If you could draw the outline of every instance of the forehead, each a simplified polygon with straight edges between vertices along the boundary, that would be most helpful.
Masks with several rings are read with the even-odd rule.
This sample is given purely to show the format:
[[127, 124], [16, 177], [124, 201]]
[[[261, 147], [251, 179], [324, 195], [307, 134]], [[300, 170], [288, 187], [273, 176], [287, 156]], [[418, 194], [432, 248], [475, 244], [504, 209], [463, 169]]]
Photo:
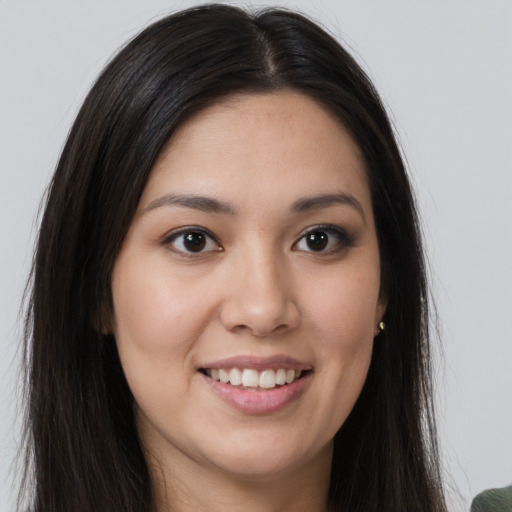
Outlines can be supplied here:
[[179, 127], [157, 160], [143, 195], [143, 204], [162, 192], [218, 194], [240, 202], [257, 195], [268, 203], [273, 199], [291, 203], [299, 195], [317, 193], [346, 192], [360, 196], [360, 201], [369, 201], [369, 193], [363, 157], [356, 143], [339, 120], [319, 103], [300, 93], [287, 91], [273, 93], [233, 95], [201, 111]]

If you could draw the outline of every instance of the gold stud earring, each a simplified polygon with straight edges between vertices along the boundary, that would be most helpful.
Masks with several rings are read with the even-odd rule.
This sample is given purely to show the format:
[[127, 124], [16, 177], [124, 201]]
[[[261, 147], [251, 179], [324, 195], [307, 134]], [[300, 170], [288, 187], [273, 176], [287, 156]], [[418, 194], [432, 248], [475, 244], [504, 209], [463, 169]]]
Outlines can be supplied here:
[[380, 334], [385, 330], [385, 323], [382, 321], [378, 323], [374, 331], [374, 337], [376, 337]]

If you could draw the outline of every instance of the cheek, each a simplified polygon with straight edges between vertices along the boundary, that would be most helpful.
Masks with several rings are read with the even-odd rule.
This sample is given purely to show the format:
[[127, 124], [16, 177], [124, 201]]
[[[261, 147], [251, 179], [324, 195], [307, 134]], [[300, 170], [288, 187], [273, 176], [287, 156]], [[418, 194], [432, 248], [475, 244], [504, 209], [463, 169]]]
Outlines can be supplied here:
[[169, 275], [168, 265], [156, 258], [141, 265], [137, 253], [127, 256], [121, 255], [114, 270], [112, 281], [112, 290], [114, 306], [114, 333], [122, 366], [130, 388], [139, 407], [150, 417], [167, 417], [180, 403], [181, 398], [187, 393], [190, 384], [187, 371], [192, 365], [192, 355], [198, 338], [203, 330], [209, 313], [206, 306], [211, 299], [191, 288], [190, 280]]
[[366, 267], [360, 274], [356, 271], [336, 274], [323, 282], [317, 280], [316, 285], [309, 287], [309, 293], [304, 295], [306, 303], [304, 310], [308, 312], [308, 320], [320, 334], [322, 341], [328, 349], [337, 352], [341, 350], [356, 353], [373, 342], [374, 331], [379, 300], [379, 279], [378, 268], [373, 272]]
[[321, 356], [321, 364], [318, 370], [322, 380], [322, 387], [325, 393], [321, 398], [324, 410], [329, 412], [330, 432], [335, 433], [346, 419], [353, 407], [365, 382], [372, 355], [374, 335], [374, 323], [379, 297], [378, 266], [374, 272], [366, 267], [364, 272], [359, 273], [355, 270], [346, 273], [338, 272], [327, 281], [316, 280], [316, 286], [311, 285], [304, 310], [309, 312], [306, 320], [317, 337], [317, 346]]
[[167, 359], [188, 351], [189, 345], [202, 329], [205, 319], [205, 295], [195, 293], [189, 280], [170, 275], [167, 266], [156, 258], [152, 261], [137, 265], [137, 258], [130, 259], [121, 257], [114, 272], [112, 283], [112, 289], [114, 301], [114, 329], [120, 350], [136, 350], [149, 356], [152, 352], [157, 357]]

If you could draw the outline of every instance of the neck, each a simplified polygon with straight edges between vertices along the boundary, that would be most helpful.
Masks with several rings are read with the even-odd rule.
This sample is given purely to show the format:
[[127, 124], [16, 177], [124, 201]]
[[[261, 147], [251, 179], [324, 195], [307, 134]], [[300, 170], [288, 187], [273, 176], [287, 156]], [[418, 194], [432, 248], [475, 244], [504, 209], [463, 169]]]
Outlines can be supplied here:
[[172, 464], [167, 463], [160, 458], [147, 454], [151, 476], [153, 483], [155, 501], [154, 512], [313, 512], [326, 512], [332, 452], [332, 447], [328, 446], [325, 450], [302, 467], [284, 474], [267, 476], [255, 475], [234, 475], [210, 465], [189, 460], [173, 460]]

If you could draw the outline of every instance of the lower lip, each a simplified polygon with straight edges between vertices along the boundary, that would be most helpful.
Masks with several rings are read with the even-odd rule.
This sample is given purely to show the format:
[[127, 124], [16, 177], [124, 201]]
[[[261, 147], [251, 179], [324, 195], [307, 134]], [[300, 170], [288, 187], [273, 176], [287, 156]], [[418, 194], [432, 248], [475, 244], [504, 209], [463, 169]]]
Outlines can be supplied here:
[[241, 389], [215, 380], [208, 376], [203, 374], [205, 381], [216, 394], [226, 402], [240, 411], [247, 414], [266, 414], [275, 412], [283, 409], [292, 402], [299, 398], [304, 391], [311, 377], [309, 373], [293, 383], [265, 390], [258, 389], [253, 391]]

